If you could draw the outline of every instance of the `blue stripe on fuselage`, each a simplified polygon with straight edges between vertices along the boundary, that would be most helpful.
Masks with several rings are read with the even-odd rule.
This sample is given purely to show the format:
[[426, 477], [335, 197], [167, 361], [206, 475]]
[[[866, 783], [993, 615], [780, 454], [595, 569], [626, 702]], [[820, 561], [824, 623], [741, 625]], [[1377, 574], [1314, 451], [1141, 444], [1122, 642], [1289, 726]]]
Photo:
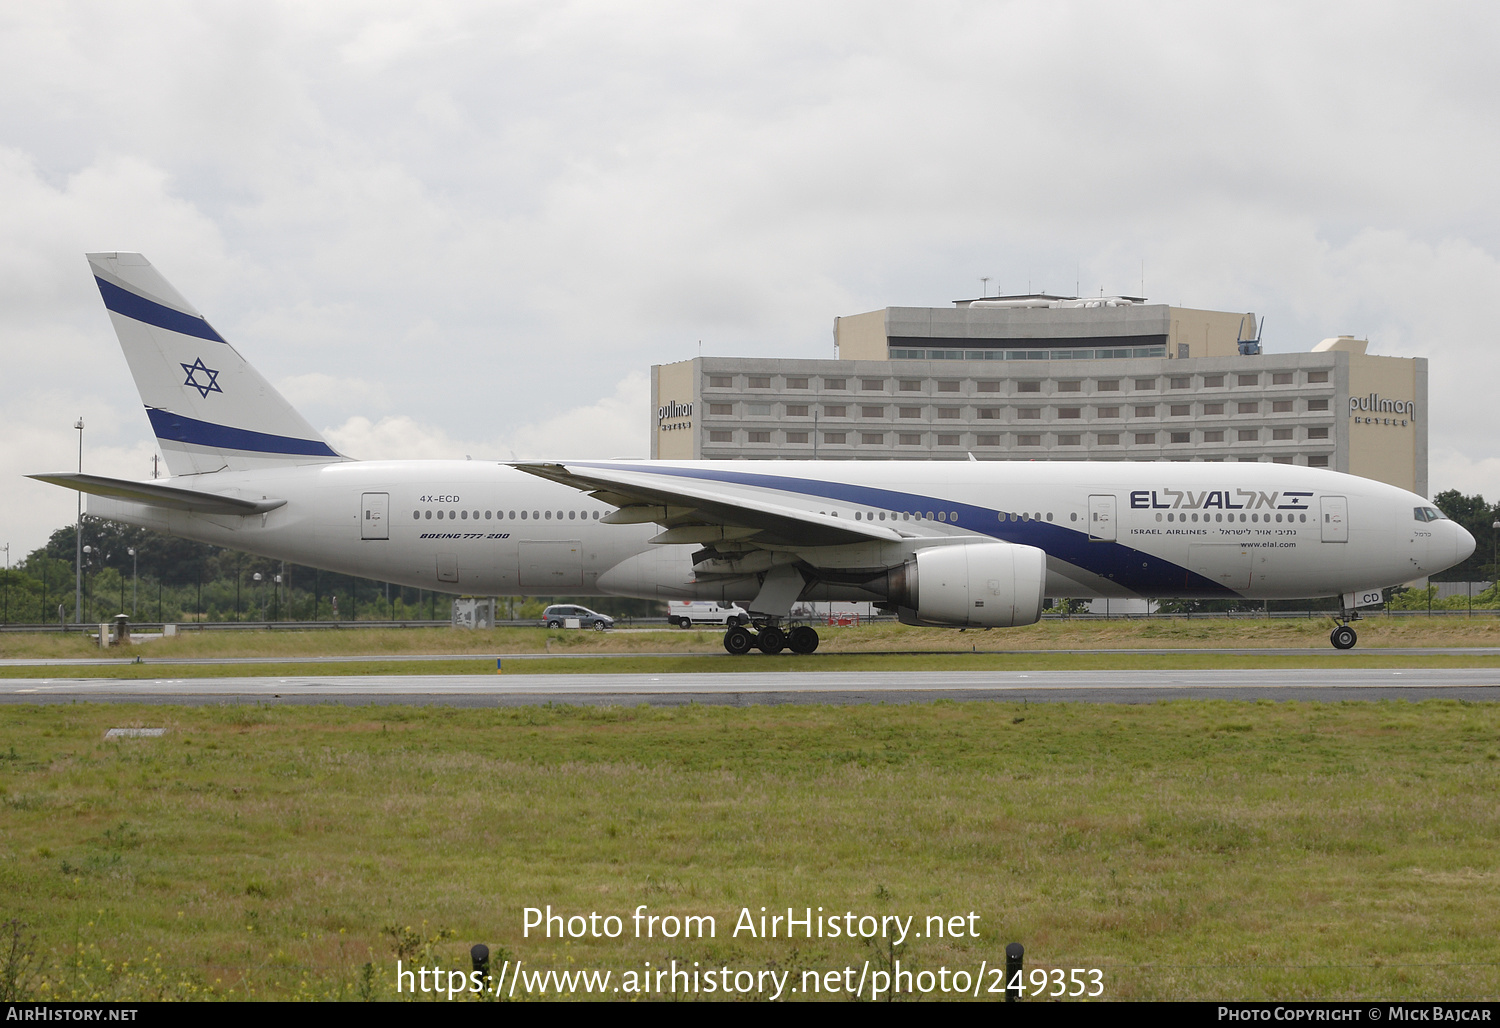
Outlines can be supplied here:
[[1012, 513], [951, 500], [867, 486], [756, 473], [709, 469], [578, 462], [561, 462], [571, 467], [588, 467], [723, 482], [822, 497], [887, 511], [959, 510], [959, 528], [1015, 544], [1035, 546], [1053, 557], [1142, 594], [1212, 597], [1235, 597], [1241, 594], [1173, 562], [1116, 542], [1090, 541], [1086, 532], [1047, 522], [999, 520], [1002, 515]]
[[221, 343], [226, 342], [205, 319], [181, 312], [131, 292], [96, 276], [96, 281], [107, 309], [140, 322], [185, 335]]
[[232, 450], [284, 455], [295, 455], [339, 457], [337, 453], [321, 440], [307, 440], [239, 429], [193, 419], [159, 409], [147, 407], [147, 412], [156, 435], [159, 439], [175, 441], [217, 450]]

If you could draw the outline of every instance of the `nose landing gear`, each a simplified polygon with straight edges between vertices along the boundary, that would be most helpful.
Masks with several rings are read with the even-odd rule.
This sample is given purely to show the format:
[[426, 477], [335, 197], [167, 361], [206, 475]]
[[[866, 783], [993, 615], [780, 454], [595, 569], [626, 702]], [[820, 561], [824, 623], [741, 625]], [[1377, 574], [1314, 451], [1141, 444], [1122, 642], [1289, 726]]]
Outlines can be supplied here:
[[726, 630], [723, 640], [724, 649], [733, 656], [747, 653], [754, 647], [771, 656], [787, 648], [797, 654], [811, 654], [817, 649], [820, 639], [815, 629], [806, 625], [797, 626], [788, 631], [768, 622], [759, 622], [754, 625], [754, 631], [743, 625], [733, 625]]

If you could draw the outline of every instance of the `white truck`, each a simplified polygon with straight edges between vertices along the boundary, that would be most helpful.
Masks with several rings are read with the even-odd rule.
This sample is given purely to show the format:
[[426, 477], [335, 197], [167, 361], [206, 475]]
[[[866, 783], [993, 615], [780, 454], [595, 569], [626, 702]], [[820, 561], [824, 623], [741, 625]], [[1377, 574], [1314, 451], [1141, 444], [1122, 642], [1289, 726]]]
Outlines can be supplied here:
[[723, 606], [713, 601], [668, 601], [668, 624], [685, 629], [698, 625], [711, 625], [728, 626], [749, 624], [750, 618], [748, 612], [737, 605]]

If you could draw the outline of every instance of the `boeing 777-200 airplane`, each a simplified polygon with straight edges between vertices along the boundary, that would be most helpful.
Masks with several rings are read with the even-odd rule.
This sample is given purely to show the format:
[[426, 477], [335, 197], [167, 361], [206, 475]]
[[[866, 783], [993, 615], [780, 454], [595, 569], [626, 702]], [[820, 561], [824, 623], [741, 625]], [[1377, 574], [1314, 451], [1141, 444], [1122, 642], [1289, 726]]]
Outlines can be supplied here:
[[752, 625], [729, 627], [723, 642], [730, 652], [813, 652], [819, 641], [814, 628], [787, 624], [795, 601], [872, 601], [910, 624], [984, 628], [1026, 625], [1039, 619], [1045, 597], [1343, 598], [1333, 646], [1354, 646], [1357, 607], [1380, 602], [1382, 588], [1443, 571], [1474, 551], [1474, 539], [1418, 495], [1381, 483], [1320, 469], [1267, 463], [668, 461], [357, 461], [336, 452], [140, 254], [120, 252], [87, 255], [172, 477], [135, 482], [76, 473], [33, 476], [90, 494], [89, 512], [99, 517], [311, 566], [455, 594], [610, 595], [737, 602], [752, 613]]

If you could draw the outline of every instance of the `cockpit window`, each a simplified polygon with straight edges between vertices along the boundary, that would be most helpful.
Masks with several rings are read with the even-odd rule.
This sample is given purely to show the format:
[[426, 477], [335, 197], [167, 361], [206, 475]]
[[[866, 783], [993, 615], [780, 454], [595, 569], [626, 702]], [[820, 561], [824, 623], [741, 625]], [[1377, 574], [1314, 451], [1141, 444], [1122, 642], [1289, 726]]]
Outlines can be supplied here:
[[1414, 509], [1414, 520], [1421, 522], [1427, 522], [1446, 519], [1444, 515], [1437, 509], [1429, 507], [1418, 507]]

